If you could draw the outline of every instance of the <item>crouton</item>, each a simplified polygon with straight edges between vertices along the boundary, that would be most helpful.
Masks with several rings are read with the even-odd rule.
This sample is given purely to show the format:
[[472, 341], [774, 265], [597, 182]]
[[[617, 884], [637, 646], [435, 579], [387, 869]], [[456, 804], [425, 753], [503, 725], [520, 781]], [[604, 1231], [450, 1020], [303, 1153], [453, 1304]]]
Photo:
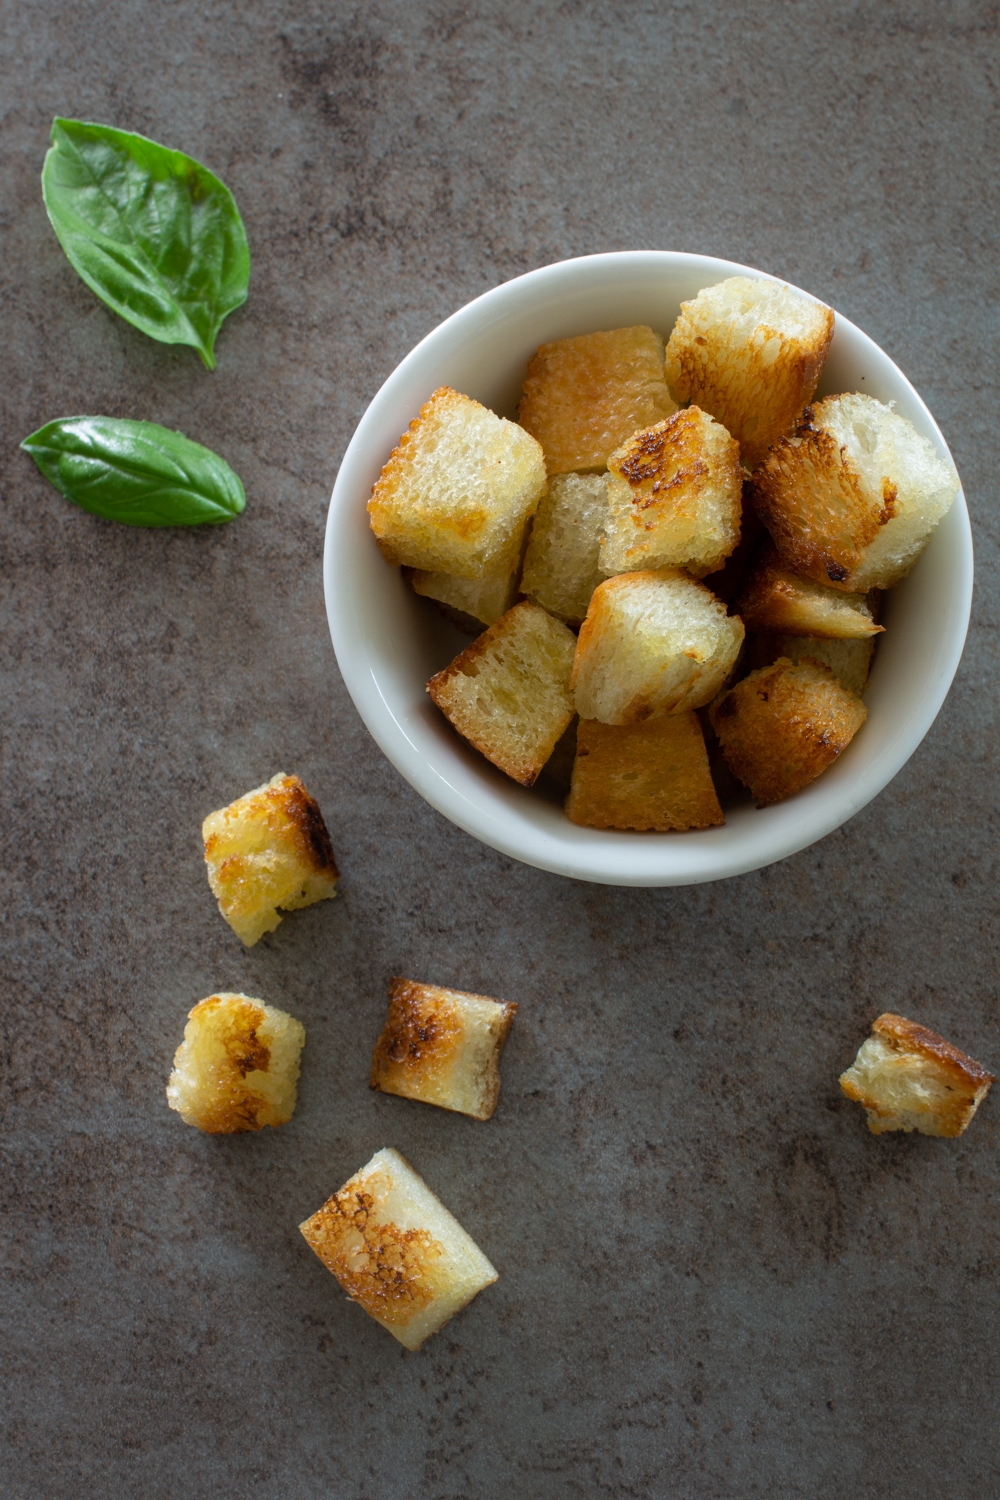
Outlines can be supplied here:
[[368, 504], [371, 525], [384, 556], [392, 563], [476, 580], [502, 571], [517, 553], [526, 521], [535, 509], [546, 482], [541, 446], [516, 424], [499, 417], [472, 399], [443, 386], [425, 403], [382, 470]]
[[591, 827], [658, 831], [700, 829], [722, 824], [724, 820], [709, 768], [703, 733], [695, 711], [664, 715], [637, 725], [616, 726], [580, 719], [570, 795], [566, 803], [566, 813], [572, 822]]
[[520, 550], [497, 571], [479, 579], [468, 579], [449, 574], [404, 568], [403, 573], [416, 593], [443, 606], [442, 613], [462, 624], [466, 618], [484, 625], [491, 625], [517, 601], [520, 569]]
[[740, 533], [742, 482], [738, 446], [725, 429], [695, 405], [635, 434], [609, 456], [608, 519], [600, 551], [600, 566], [606, 576], [641, 568], [682, 567], [698, 577], [719, 568], [737, 545]]
[[218, 900], [220, 912], [247, 947], [254, 945], [263, 934], [275, 930], [281, 920], [277, 910], [296, 910], [333, 896], [339, 875], [322, 812], [299, 778], [279, 772], [273, 779], [205, 818], [202, 829], [209, 883]]
[[652, 716], [691, 709], [709, 701], [719, 690], [736, 659], [745, 634], [740, 619], [727, 617], [726, 609], [705, 586], [678, 569], [631, 572], [608, 579], [596, 589], [576, 647], [571, 682], [580, 719], [598, 719], [607, 724], [637, 724]]
[[497, 1271], [401, 1154], [391, 1148], [381, 1150], [311, 1217], [298, 1227], [309, 1245], [350, 1297], [407, 1349], [417, 1350], [428, 1336], [438, 1331], [483, 1288], [497, 1280]]
[[427, 683], [427, 692], [455, 728], [497, 767], [526, 787], [534, 782], [575, 712], [569, 684], [576, 641], [571, 631], [536, 604], [525, 601], [514, 606]]
[[771, 445], [791, 431], [814, 392], [833, 335], [834, 317], [832, 310], [775, 281], [735, 277], [701, 290], [693, 301], [684, 302], [666, 348], [666, 377], [676, 400], [694, 403], [722, 424], [739, 445], [743, 464], [752, 469], [762, 461]]
[[867, 638], [883, 630], [873, 617], [872, 607], [866, 594], [843, 592], [801, 577], [782, 565], [773, 543], [767, 542], [757, 556], [734, 607], [749, 631], [806, 635], [832, 639]]
[[746, 665], [751, 669], [769, 666], [783, 656], [796, 663], [809, 659], [829, 669], [845, 688], [860, 697], [863, 693], [867, 684], [875, 643], [873, 638], [845, 640], [835, 640], [813, 637], [776, 634], [761, 634], [747, 638]]
[[517, 420], [542, 444], [548, 475], [573, 471], [605, 469], [611, 452], [636, 430], [653, 424], [677, 410], [664, 381], [664, 348], [662, 338], [645, 325], [573, 337], [541, 346], [529, 362]]
[[521, 580], [521, 592], [569, 625], [579, 625], [586, 615], [593, 589], [605, 578], [599, 562], [601, 536], [608, 517], [608, 476], [567, 473], [551, 477], [534, 518]]
[[294, 1112], [301, 1051], [306, 1037], [302, 1024], [279, 1009], [239, 993], [222, 993], [206, 998], [191, 1010], [166, 1089], [168, 1104], [188, 1123], [207, 1133], [217, 1134], [253, 1131], [286, 1123]]
[[382, 1092], [418, 1100], [483, 1120], [491, 1118], [500, 1094], [499, 1058], [516, 1013], [517, 1005], [396, 977], [391, 980], [388, 1018], [372, 1056], [370, 1086]]
[[755, 671], [721, 695], [708, 713], [730, 770], [749, 788], [761, 807], [781, 801], [808, 785], [842, 753], [868, 715], [862, 702], [838, 682], [827, 668], [807, 659], [797, 665], [782, 657], [771, 666]]
[[885, 1012], [874, 1021], [871, 1035], [862, 1045], [853, 1064], [839, 1078], [842, 1093], [865, 1106], [870, 1132], [915, 1131], [927, 1135], [953, 1138], [964, 1132], [996, 1077], [936, 1033], [897, 1015]]
[[807, 411], [796, 433], [780, 442], [753, 475], [754, 503], [786, 566], [819, 583], [855, 593], [891, 587], [909, 573], [933, 530], [949, 509], [960, 485], [956, 474], [902, 416], [864, 394], [828, 397]]

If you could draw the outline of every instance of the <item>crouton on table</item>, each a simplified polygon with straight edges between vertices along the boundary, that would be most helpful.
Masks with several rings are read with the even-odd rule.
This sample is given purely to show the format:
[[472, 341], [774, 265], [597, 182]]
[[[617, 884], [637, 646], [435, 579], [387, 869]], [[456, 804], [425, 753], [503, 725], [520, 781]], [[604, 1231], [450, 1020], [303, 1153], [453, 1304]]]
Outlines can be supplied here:
[[862, 1045], [854, 1062], [839, 1078], [843, 1094], [866, 1107], [870, 1132], [913, 1131], [940, 1137], [958, 1137], [967, 1127], [995, 1078], [986, 1069], [934, 1032], [893, 1013], [882, 1013], [873, 1024], [872, 1034]]
[[535, 515], [528, 544], [521, 581], [521, 592], [569, 625], [579, 625], [585, 617], [595, 587], [605, 576], [599, 561], [601, 537], [608, 518], [608, 475], [565, 473], [551, 478]]
[[167, 1088], [168, 1103], [186, 1122], [207, 1133], [220, 1134], [250, 1131], [286, 1123], [294, 1112], [301, 1051], [306, 1036], [302, 1024], [279, 1009], [240, 993], [219, 993], [200, 1002], [189, 1014], [182, 1042], [176, 1053]]
[[586, 826], [642, 831], [683, 830], [721, 825], [724, 819], [710, 773], [703, 732], [695, 711], [660, 716], [637, 725], [616, 726], [580, 719], [571, 789], [565, 807], [572, 822]]
[[809, 635], [834, 639], [865, 638], [881, 632], [882, 627], [876, 623], [868, 594], [847, 593], [797, 575], [782, 564], [773, 543], [767, 542], [761, 549], [733, 606], [749, 631]]
[[782, 634], [761, 633], [747, 638], [746, 665], [752, 669], [773, 665], [781, 656], [797, 663], [807, 658], [829, 669], [834, 677], [848, 690], [860, 697], [865, 690], [875, 647], [874, 638], [833, 640], [825, 638]]

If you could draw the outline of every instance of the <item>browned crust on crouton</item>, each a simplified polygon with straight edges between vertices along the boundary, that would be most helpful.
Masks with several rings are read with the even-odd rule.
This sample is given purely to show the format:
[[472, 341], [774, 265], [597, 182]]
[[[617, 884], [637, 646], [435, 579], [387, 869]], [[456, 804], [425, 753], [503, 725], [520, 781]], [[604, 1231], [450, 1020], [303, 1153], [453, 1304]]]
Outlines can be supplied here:
[[919, 1054], [935, 1062], [954, 1087], [975, 1091], [996, 1081], [994, 1076], [984, 1067], [938, 1034], [920, 1025], [893, 1013], [883, 1013], [873, 1022], [872, 1031], [897, 1050]]
[[258, 1035], [258, 1030], [265, 1021], [265, 1012], [250, 1001], [236, 1001], [232, 997], [212, 996], [200, 1002], [190, 1011], [189, 1022], [221, 1009], [228, 1021], [225, 1030], [214, 1038], [223, 1045], [227, 1058], [215, 1071], [212, 1087], [200, 1108], [195, 1123], [205, 1133], [226, 1134], [260, 1130], [267, 1121], [259, 1117], [273, 1113], [273, 1103], [262, 1094], [241, 1086], [249, 1073], [269, 1071], [271, 1051]]
[[395, 976], [389, 986], [390, 1003], [386, 1024], [373, 1052], [370, 1080], [370, 1087], [395, 1092], [417, 1079], [429, 1081], [448, 1067], [461, 1041], [464, 1028], [445, 990]]
[[722, 825], [724, 819], [710, 774], [702, 729], [695, 711], [662, 717], [641, 725], [613, 726], [594, 720], [580, 720], [571, 789], [565, 810], [571, 821], [584, 826], [641, 831], [681, 831]]
[[[324, 874], [333, 880], [340, 879], [332, 845], [321, 810], [316, 801], [309, 794], [298, 776], [290, 775], [277, 785], [269, 784], [229, 805], [245, 818], [265, 817], [274, 813], [284, 816], [291, 828], [301, 862], [317, 874]], [[210, 834], [204, 841], [206, 860], [213, 859], [223, 834]]]
[[840, 1078], [840, 1087], [845, 1096], [863, 1105], [869, 1116], [869, 1128], [876, 1134], [896, 1128], [913, 1128], [913, 1113], [920, 1113], [915, 1127], [925, 1133], [953, 1139], [963, 1133], [995, 1079], [987, 1069], [934, 1032], [907, 1019], [891, 1013], [884, 1013], [873, 1022], [872, 1033], [893, 1051], [904, 1065], [908, 1063], [926, 1078], [933, 1077], [945, 1093], [936, 1098], [931, 1109], [915, 1100], [916, 1111], [907, 1110], [905, 1101], [888, 1102], [885, 1096], [866, 1087], [863, 1078], [851, 1076], [859, 1064], [854, 1064]]
[[430, 1303], [438, 1293], [435, 1271], [444, 1247], [422, 1228], [402, 1229], [392, 1223], [379, 1223], [374, 1195], [363, 1187], [348, 1185], [330, 1198], [300, 1229], [307, 1242], [352, 1299], [373, 1316], [393, 1326], [404, 1326]]
[[881, 632], [883, 628], [874, 622], [866, 597], [859, 595], [851, 599], [841, 591], [823, 594], [824, 585], [803, 579], [781, 563], [773, 542], [768, 541], [761, 549], [751, 568], [743, 588], [733, 607], [743, 620], [747, 630], [768, 633], [813, 636], [830, 639], [865, 638]]

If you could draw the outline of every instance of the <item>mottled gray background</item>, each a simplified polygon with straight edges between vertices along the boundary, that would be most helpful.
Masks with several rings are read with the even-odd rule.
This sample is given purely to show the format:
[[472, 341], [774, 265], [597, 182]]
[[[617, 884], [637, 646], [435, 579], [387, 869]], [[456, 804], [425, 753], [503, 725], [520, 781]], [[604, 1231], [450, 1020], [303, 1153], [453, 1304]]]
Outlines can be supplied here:
[[[3, 3], [2, 477], [4, 858], [2, 1493], [9, 1497], [339, 1497], [378, 1500], [641, 1496], [962, 1497], [1000, 1493], [996, 1389], [999, 1097], [959, 1142], [870, 1135], [835, 1083], [879, 1009], [901, 1009], [997, 1067], [997, 159], [998, 7], [992, 3], [577, 3], [165, 3]], [[978, 587], [966, 658], [936, 726], [892, 785], [849, 824], [804, 854], [739, 880], [684, 890], [612, 890], [541, 874], [483, 848], [428, 809], [383, 759], [343, 691], [326, 630], [319, 568], [325, 510], [341, 454], [372, 393], [419, 337], [472, 296], [523, 270], [582, 252], [639, 247], [689, 249], [746, 261], [809, 287], [868, 331], [910, 375], [939, 420], [961, 469], [976, 531]], [[67, 265], [45, 217], [37, 180], [54, 112], [131, 127], [203, 159], [235, 190], [253, 246], [251, 298], [224, 326], [212, 375], [192, 351], [155, 344], [106, 311]], [[344, 1299], [295, 1226], [382, 1144], [402, 1148], [501, 1270], [500, 1281], [415, 1356]], [[241, 521], [201, 533], [128, 531], [76, 511], [43, 482], [16, 443], [48, 418], [78, 412], [125, 414], [178, 426], [232, 461], [250, 497]], [[341, 898], [297, 915], [247, 953], [216, 914], [197, 839], [203, 815], [281, 768], [300, 773], [324, 807], [344, 874]], [[162, 1088], [188, 1008], [216, 988], [246, 989], [299, 1015], [308, 1030], [299, 1108], [290, 1126], [251, 1137], [204, 1138], [167, 1111]], [[367, 1060], [395, 971], [518, 1000], [498, 1113], [487, 1125], [367, 1091]]]

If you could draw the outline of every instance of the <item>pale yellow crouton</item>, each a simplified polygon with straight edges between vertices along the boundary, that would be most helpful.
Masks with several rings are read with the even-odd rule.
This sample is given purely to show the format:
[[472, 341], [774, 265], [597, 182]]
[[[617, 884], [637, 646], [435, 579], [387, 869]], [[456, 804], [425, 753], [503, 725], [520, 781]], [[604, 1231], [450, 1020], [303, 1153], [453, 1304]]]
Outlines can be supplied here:
[[461, 578], [454, 575], [404, 568], [404, 573], [415, 592], [444, 606], [444, 613], [453, 619], [455, 614], [484, 625], [492, 624], [517, 601], [520, 570], [520, 550], [499, 571], [478, 579]]
[[373, 1052], [370, 1085], [379, 1091], [418, 1100], [486, 1121], [495, 1111], [500, 1089], [499, 1057], [514, 1019], [518, 1005], [396, 977], [391, 982], [387, 1022]]
[[567, 816], [575, 823], [602, 828], [667, 831], [711, 827], [725, 822], [709, 769], [703, 733], [695, 711], [660, 716], [638, 725], [610, 726], [595, 720], [580, 720], [570, 796], [566, 803]]
[[839, 1078], [843, 1094], [866, 1107], [870, 1132], [911, 1131], [938, 1137], [957, 1137], [965, 1130], [995, 1079], [986, 1069], [937, 1034], [897, 1015], [885, 1012], [873, 1023], [872, 1036], [863, 1043], [853, 1064]]
[[866, 594], [843, 592], [801, 577], [782, 565], [773, 544], [767, 542], [758, 555], [733, 607], [749, 631], [808, 635], [832, 639], [867, 638], [883, 630], [873, 617], [872, 604]]
[[891, 587], [909, 573], [934, 528], [948, 511], [960, 486], [956, 473], [937, 456], [931, 444], [890, 407], [862, 394], [828, 397], [809, 410], [795, 435], [778, 444], [754, 475], [754, 503], [786, 566], [816, 581], [855, 593]]
[[391, 1148], [381, 1150], [312, 1216], [298, 1227], [309, 1245], [353, 1300], [409, 1350], [416, 1350], [428, 1336], [438, 1331], [481, 1290], [497, 1280], [496, 1270], [401, 1154]]
[[725, 429], [695, 405], [633, 435], [609, 457], [608, 521], [600, 551], [600, 566], [606, 576], [641, 568], [682, 567], [697, 577], [719, 568], [737, 545], [740, 535], [742, 480], [738, 446]]
[[739, 443], [742, 461], [750, 469], [761, 462], [772, 444], [791, 431], [814, 392], [834, 332], [833, 311], [772, 280], [735, 277], [700, 291], [696, 299], [684, 303], [666, 349], [666, 379], [679, 402], [692, 402], [716, 418]]
[[541, 448], [520, 426], [499, 417], [472, 399], [443, 386], [425, 403], [382, 470], [368, 505], [371, 525], [383, 553], [390, 562], [476, 580], [501, 571], [515, 559], [526, 522], [534, 511], [545, 485], [545, 468]]
[[428, 683], [427, 692], [457, 730], [500, 769], [523, 785], [532, 785], [575, 713], [569, 683], [576, 640], [571, 631], [539, 606], [527, 601], [514, 606]]
[[829, 669], [805, 658], [798, 665], [782, 657], [771, 666], [755, 671], [720, 696], [708, 713], [729, 768], [751, 791], [761, 807], [786, 799], [810, 783], [843, 752], [868, 715], [864, 704], [835, 679]]
[[279, 772], [272, 780], [205, 818], [202, 829], [209, 882], [224, 918], [247, 946], [253, 946], [263, 934], [274, 930], [281, 920], [277, 909], [297, 910], [334, 895], [339, 875], [322, 813], [299, 779]]
[[605, 468], [611, 452], [636, 430], [651, 425], [677, 410], [664, 381], [662, 338], [645, 325], [573, 337], [541, 346], [530, 360], [518, 415], [520, 424], [542, 443], [548, 474]]
[[601, 538], [608, 516], [608, 475], [566, 473], [551, 478], [534, 518], [520, 585], [523, 593], [569, 625], [579, 625], [585, 617], [593, 591], [605, 576], [599, 562]]
[[875, 645], [874, 638], [841, 640], [779, 634], [762, 634], [747, 638], [746, 665], [752, 669], [769, 666], [782, 657], [797, 663], [809, 659], [830, 669], [832, 675], [850, 691], [860, 697], [865, 690]]
[[301, 1023], [280, 1010], [239, 993], [222, 993], [203, 1000], [190, 1013], [166, 1089], [168, 1103], [186, 1122], [209, 1134], [236, 1133], [285, 1124], [294, 1112], [301, 1051], [306, 1035]]
[[576, 647], [571, 683], [580, 719], [598, 719], [607, 724], [637, 724], [650, 717], [691, 709], [708, 702], [718, 691], [735, 662], [745, 633], [740, 619], [728, 617], [726, 609], [705, 586], [678, 569], [663, 569], [629, 573], [611, 578], [596, 589]]

